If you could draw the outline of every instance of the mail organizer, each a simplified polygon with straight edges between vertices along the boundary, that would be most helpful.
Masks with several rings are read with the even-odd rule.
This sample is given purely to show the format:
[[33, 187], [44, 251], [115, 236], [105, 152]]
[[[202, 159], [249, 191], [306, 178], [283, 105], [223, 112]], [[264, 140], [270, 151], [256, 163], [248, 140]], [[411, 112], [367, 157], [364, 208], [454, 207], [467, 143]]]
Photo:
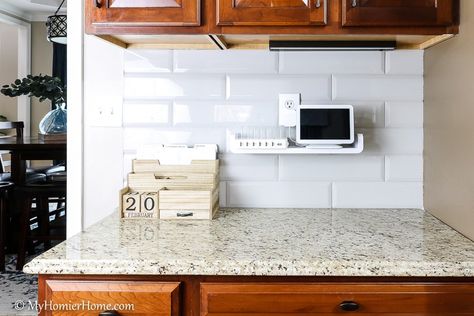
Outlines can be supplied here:
[[149, 218], [172, 219], [210, 219], [214, 218], [219, 208], [219, 160], [196, 160], [187, 165], [161, 165], [158, 160], [133, 160], [132, 165], [132, 172], [128, 176], [128, 186], [120, 191], [120, 205], [122, 217], [127, 218]]

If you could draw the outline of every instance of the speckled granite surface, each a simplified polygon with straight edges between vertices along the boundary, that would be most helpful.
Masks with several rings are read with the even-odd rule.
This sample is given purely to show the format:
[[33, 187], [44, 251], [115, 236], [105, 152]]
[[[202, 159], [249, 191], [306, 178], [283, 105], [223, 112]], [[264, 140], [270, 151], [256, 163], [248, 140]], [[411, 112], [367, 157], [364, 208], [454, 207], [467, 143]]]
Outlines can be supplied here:
[[219, 218], [213, 221], [164, 221], [144, 219], [136, 220], [119, 220], [117, 215], [111, 216], [82, 233], [71, 238], [30, 262], [24, 269], [27, 273], [54, 274], [156, 274], [217, 275], [235, 275], [372, 276], [474, 276], [474, 243], [422, 210], [378, 210], [270, 209], [228, 209], [220, 212]]

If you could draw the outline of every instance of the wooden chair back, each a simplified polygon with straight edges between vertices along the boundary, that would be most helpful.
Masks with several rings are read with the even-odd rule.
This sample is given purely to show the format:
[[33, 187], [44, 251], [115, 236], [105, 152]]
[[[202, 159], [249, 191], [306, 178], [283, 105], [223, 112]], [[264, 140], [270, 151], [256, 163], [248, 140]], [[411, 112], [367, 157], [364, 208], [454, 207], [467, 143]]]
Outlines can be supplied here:
[[[15, 130], [16, 134], [15, 133], [16, 138], [23, 138], [24, 122], [20, 121], [15, 122], [11, 122], [7, 121], [8, 122], [0, 122], [0, 130]], [[0, 173], [2, 173], [6, 172], [6, 167], [10, 166], [10, 161], [5, 158], [4, 155], [9, 157], [9, 153], [7, 152], [0, 152]]]

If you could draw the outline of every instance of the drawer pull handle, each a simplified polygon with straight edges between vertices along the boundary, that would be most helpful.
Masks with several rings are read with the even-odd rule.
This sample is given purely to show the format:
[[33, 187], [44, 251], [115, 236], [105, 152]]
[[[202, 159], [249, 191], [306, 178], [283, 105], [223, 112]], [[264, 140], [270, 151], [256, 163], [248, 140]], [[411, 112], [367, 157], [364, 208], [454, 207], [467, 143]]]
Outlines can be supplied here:
[[356, 7], [357, 5], [357, 0], [352, 0], [352, 7]]
[[179, 212], [175, 215], [178, 217], [191, 217], [193, 216], [193, 212]]
[[120, 316], [120, 315], [117, 311], [109, 310], [107, 311], [102, 312], [98, 315], [101, 316]]
[[94, 0], [95, 4], [95, 5], [97, 8], [101, 8], [102, 6], [102, 0]]
[[320, 8], [321, 6], [321, 0], [316, 0], [315, 8], [316, 6], [316, 8]]
[[351, 301], [344, 301], [339, 305], [341, 310], [344, 311], [357, 311], [359, 308], [359, 304], [355, 302]]

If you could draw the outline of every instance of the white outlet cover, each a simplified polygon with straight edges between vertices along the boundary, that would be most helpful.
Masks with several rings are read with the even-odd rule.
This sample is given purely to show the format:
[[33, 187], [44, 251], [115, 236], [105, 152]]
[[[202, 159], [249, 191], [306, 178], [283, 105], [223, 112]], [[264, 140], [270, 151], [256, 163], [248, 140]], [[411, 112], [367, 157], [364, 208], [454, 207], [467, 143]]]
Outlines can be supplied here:
[[[301, 102], [301, 95], [298, 93], [294, 94], [279, 94], [279, 125], [286, 127], [292, 127], [296, 126], [296, 120], [297, 116], [296, 114], [296, 110], [299, 106]], [[288, 104], [292, 104], [290, 109]]]

